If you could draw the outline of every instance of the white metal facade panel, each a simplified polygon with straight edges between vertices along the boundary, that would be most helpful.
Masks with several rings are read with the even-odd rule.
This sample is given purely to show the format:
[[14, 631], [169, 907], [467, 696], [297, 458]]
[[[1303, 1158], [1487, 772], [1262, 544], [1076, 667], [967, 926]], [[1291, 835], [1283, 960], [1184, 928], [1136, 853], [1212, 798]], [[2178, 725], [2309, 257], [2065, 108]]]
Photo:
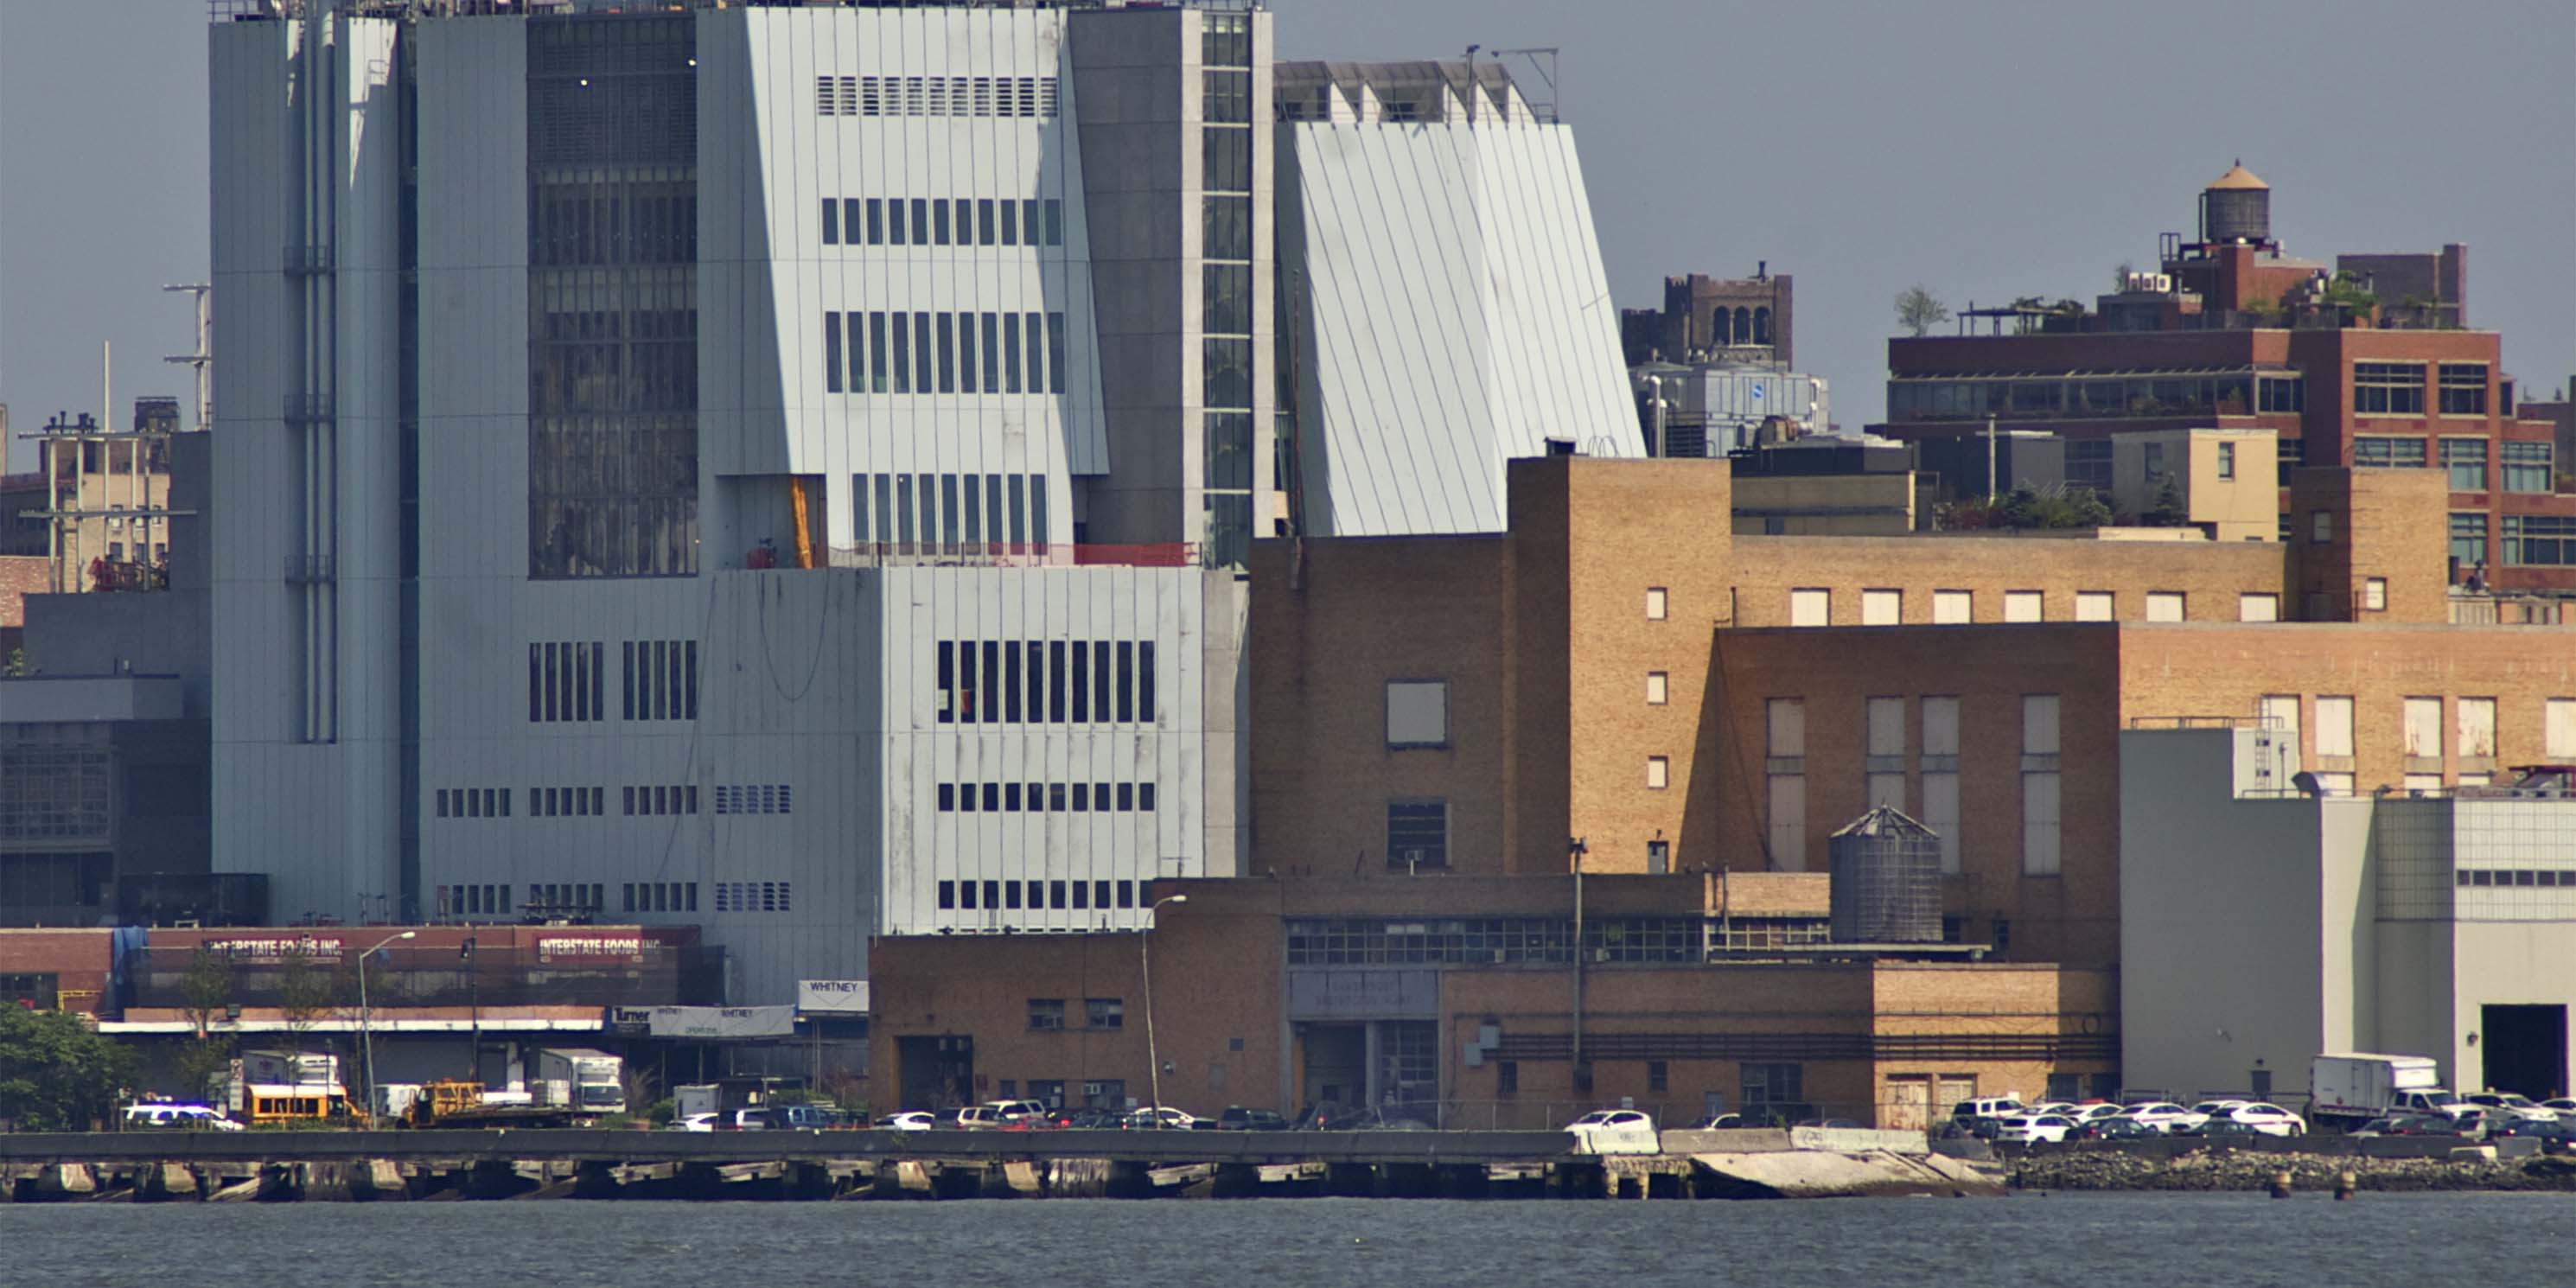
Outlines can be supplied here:
[[[865, 473], [1045, 474], [1052, 542], [1071, 540], [1071, 474], [1108, 472], [1080, 164], [1059, 13], [946, 9], [707, 11], [700, 19], [702, 469], [707, 476], [818, 474], [825, 479], [830, 544], [852, 544], [852, 476]], [[828, 391], [823, 330], [825, 313], [1061, 313], [1066, 331], [1065, 393], [885, 394]], [[823, 199], [1033, 199], [1061, 202], [1061, 246], [824, 245], [820, 231]], [[817, 78], [927, 76], [1055, 79], [1060, 110], [1050, 117], [820, 114]], [[710, 516], [711, 566], [735, 566], [748, 544], [720, 512]]]
[[1548, 439], [1572, 440], [1587, 455], [1643, 456], [1608, 290], [1571, 133], [1564, 126], [1281, 124], [1281, 255], [1301, 286], [1301, 451], [1310, 530], [1341, 535], [1498, 531], [1502, 527], [1505, 461], [1545, 453]]

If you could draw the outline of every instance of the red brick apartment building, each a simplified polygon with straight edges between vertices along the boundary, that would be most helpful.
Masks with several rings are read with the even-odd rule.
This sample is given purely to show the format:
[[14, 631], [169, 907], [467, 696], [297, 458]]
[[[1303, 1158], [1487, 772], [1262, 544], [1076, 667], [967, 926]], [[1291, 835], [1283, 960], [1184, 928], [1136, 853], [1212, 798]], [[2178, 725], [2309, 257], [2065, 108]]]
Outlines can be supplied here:
[[2188, 427], [2269, 428], [2279, 433], [2282, 480], [2299, 464], [2441, 470], [2451, 484], [2445, 528], [2454, 581], [2466, 581], [2483, 563], [2490, 585], [2513, 591], [2576, 591], [2576, 501], [2549, 420], [2518, 418], [2515, 382], [2501, 368], [2499, 333], [2466, 328], [2464, 246], [2450, 245], [2431, 255], [2340, 255], [2333, 266], [2286, 256], [2270, 232], [2268, 186], [2239, 165], [2203, 191], [2199, 240], [2166, 233], [2159, 272], [2130, 274], [2124, 290], [2099, 296], [2090, 312], [2073, 302], [1971, 311], [1958, 335], [1890, 339], [1887, 423], [1872, 430], [1908, 441], [1982, 433], [1990, 416], [2001, 430], [2039, 430], [2068, 439], [2067, 477], [2108, 492], [2113, 434]]

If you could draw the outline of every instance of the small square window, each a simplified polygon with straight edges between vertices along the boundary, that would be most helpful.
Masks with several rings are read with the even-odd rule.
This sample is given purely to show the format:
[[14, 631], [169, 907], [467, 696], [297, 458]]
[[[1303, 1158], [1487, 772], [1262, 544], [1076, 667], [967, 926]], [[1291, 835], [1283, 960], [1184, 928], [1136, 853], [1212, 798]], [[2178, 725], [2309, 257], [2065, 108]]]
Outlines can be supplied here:
[[1666, 705], [1668, 701], [1668, 676], [1666, 672], [1657, 671], [1646, 674], [1646, 700], [1649, 705]]
[[2386, 601], [2387, 583], [2386, 578], [2372, 577], [2366, 579], [2364, 585], [2364, 609], [2368, 611], [2386, 611]]
[[1668, 590], [1662, 587], [1649, 587], [1646, 592], [1646, 619], [1656, 621], [1666, 620], [1668, 616]]
[[1646, 770], [1646, 784], [1648, 788], [1658, 790], [1667, 788], [1669, 784], [1669, 758], [1662, 756], [1652, 756], [1647, 759]]
[[1437, 680], [1395, 680], [1386, 684], [1386, 742], [1389, 749], [1446, 747], [1449, 741], [1447, 715], [1448, 682]]

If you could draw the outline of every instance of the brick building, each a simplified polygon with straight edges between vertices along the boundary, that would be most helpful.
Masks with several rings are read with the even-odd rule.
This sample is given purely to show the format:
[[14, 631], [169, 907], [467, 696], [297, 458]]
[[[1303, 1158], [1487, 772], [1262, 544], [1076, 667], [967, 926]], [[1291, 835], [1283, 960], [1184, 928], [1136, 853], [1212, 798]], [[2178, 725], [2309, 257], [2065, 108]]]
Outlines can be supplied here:
[[2515, 383], [2501, 368], [2499, 333], [2466, 329], [2465, 248], [2452, 245], [2433, 255], [2344, 255], [2335, 266], [2285, 256], [2270, 232], [2268, 186], [2238, 166], [2202, 194], [2202, 225], [2196, 241], [2167, 233], [2159, 273], [2132, 274], [2124, 290], [2100, 296], [2093, 307], [1992, 310], [1994, 333], [1890, 339], [1887, 423], [1872, 431], [1915, 441], [1983, 433], [1990, 416], [2000, 429], [2039, 429], [2068, 439], [2067, 480], [2109, 491], [2114, 436], [2145, 429], [2270, 428], [2279, 433], [2282, 476], [2301, 464], [2436, 470], [2451, 484], [2443, 524], [2456, 582], [2486, 565], [2490, 584], [2513, 590], [2576, 590], [2576, 496], [2557, 488], [2558, 450], [2549, 422], [2518, 417]]
[[1255, 549], [1252, 642], [1255, 865], [1308, 863], [1470, 874], [1562, 873], [1568, 837], [1586, 838], [1590, 871], [1821, 870], [1827, 834], [1873, 804], [1894, 804], [1942, 832], [1951, 933], [2017, 960], [2106, 967], [2117, 963], [2116, 732], [2136, 722], [2179, 717], [2269, 717], [2304, 732], [2305, 765], [2333, 792], [2468, 781], [2575, 751], [2543, 737], [2547, 704], [2576, 695], [2576, 654], [2557, 633], [2452, 627], [2441, 540], [2442, 479], [2428, 472], [2302, 469], [2291, 476], [2298, 541], [2224, 543], [2037, 536], [1742, 537], [1700, 517], [1728, 513], [1722, 465], [1555, 459], [1513, 465], [1513, 531], [1492, 537], [1307, 543], [1292, 584], [1286, 544]]
[[1770, 275], [1765, 261], [1751, 279], [1716, 278], [1697, 273], [1665, 278], [1663, 308], [1621, 310], [1621, 335], [1627, 363], [1633, 367], [1657, 360], [1688, 363], [1710, 359], [1794, 368], [1794, 280], [1792, 274]]
[[[1826, 946], [1826, 880], [1822, 875], [1750, 873], [1587, 877], [1578, 954], [1574, 880], [1567, 876], [1413, 878], [1365, 868], [1356, 873], [1284, 869], [1269, 878], [1157, 883], [1156, 896], [1186, 896], [1161, 910], [1149, 941], [1160, 1102], [1207, 1115], [1233, 1103], [1283, 1109], [1372, 1107], [1384, 1116], [1450, 1127], [1542, 1128], [1625, 1098], [1675, 1124], [1713, 1112], [1845, 1117], [1915, 1127], [1959, 1098], [2013, 1091], [2105, 1094], [2117, 1086], [2113, 985], [2109, 973], [1978, 961], [1972, 949], [1852, 950]], [[1133, 933], [1055, 936], [878, 938], [872, 946], [876, 1095], [890, 1107], [1023, 1097], [1065, 1107], [1145, 1105], [1155, 1097], [1145, 1033], [1144, 944]]]

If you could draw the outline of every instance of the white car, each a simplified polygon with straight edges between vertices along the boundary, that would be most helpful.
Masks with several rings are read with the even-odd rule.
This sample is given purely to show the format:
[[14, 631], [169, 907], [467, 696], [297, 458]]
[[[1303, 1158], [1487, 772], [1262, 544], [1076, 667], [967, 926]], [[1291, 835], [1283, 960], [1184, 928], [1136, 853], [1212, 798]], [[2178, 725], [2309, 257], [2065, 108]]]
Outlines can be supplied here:
[[2119, 1115], [2122, 1111], [2122, 1106], [2106, 1102], [2093, 1102], [2074, 1106], [2059, 1112], [2079, 1125]]
[[1653, 1154], [1661, 1152], [1660, 1137], [1653, 1118], [1643, 1112], [1622, 1109], [1597, 1111], [1583, 1115], [1564, 1129], [1575, 1137], [1577, 1152], [1596, 1154]]
[[170, 1104], [137, 1104], [129, 1107], [125, 1112], [124, 1124], [127, 1129], [155, 1129], [243, 1131], [243, 1125], [222, 1116], [212, 1109], [202, 1105]]
[[2398, 1092], [2389, 1108], [2392, 1113], [2440, 1116], [2455, 1119], [2480, 1108], [2445, 1089], [2434, 1088]]
[[2132, 1119], [2161, 1134], [2171, 1134], [2178, 1126], [2191, 1125], [2198, 1121], [2191, 1110], [2177, 1103], [2156, 1101], [2134, 1104], [2120, 1110], [2117, 1116]]
[[2566, 1098], [2562, 1097], [2549, 1099], [2539, 1102], [2542, 1107], [2550, 1109], [2563, 1115], [2576, 1114], [2576, 1098]]
[[1140, 1108], [1128, 1114], [1122, 1123], [1127, 1130], [1143, 1130], [1166, 1129], [1189, 1130], [1198, 1121], [1194, 1116], [1176, 1108], [1165, 1106], [1158, 1108]]
[[892, 1115], [874, 1125], [878, 1130], [901, 1131], [928, 1131], [936, 1129], [937, 1123], [934, 1115], [925, 1111], [906, 1111]]
[[2271, 1104], [2259, 1102], [2239, 1103], [2209, 1112], [2197, 1126], [2204, 1127], [2211, 1120], [2227, 1119], [2246, 1124], [2267, 1135], [2286, 1137], [2305, 1135], [2307, 1129], [2306, 1122], [2301, 1116]]
[[712, 1132], [716, 1130], [718, 1122], [728, 1116], [720, 1113], [696, 1113], [677, 1118], [669, 1126], [666, 1130], [689, 1132]]
[[2196, 1128], [2206, 1123], [2210, 1118], [2221, 1115], [2225, 1111], [2245, 1106], [2254, 1103], [2247, 1100], [2230, 1098], [2205, 1100], [2194, 1104], [2187, 1112], [2187, 1119], [2180, 1126]]
[[2001, 1118], [1994, 1139], [1998, 1143], [2064, 1142], [2076, 1125], [2073, 1120], [2059, 1114], [2018, 1114]]
[[1951, 1116], [1954, 1122], [1963, 1125], [1978, 1119], [1998, 1117], [2023, 1112], [2024, 1108], [2016, 1096], [2008, 1096], [1962, 1100], [1954, 1105]]
[[959, 1112], [958, 1126], [967, 1129], [1003, 1129], [1042, 1118], [1047, 1114], [1044, 1105], [1034, 1100], [1007, 1100], [966, 1107]]
[[2560, 1111], [2552, 1106], [2533, 1101], [2519, 1094], [2509, 1093], [2482, 1092], [2464, 1095], [2460, 1099], [2464, 1102], [2486, 1110], [2490, 1118], [2518, 1118], [2533, 1122], [2554, 1122], [2560, 1119]]

